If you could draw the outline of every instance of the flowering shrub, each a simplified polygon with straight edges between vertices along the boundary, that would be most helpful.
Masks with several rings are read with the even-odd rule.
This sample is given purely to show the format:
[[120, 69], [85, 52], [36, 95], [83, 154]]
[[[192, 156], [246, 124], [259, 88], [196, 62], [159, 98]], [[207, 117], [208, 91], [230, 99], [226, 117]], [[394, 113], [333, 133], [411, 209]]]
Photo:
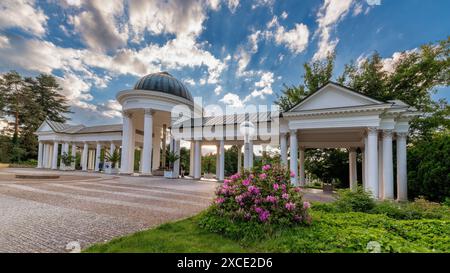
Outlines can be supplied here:
[[233, 220], [252, 221], [263, 223], [278, 224], [297, 224], [304, 223], [309, 224], [311, 221], [308, 211], [310, 204], [302, 201], [302, 197], [301, 188], [293, 186], [290, 182], [290, 178], [291, 174], [283, 168], [264, 165], [260, 172], [251, 172], [247, 171], [240, 174], [236, 174], [225, 180], [223, 185], [218, 188], [216, 192], [217, 196], [209, 212], [219, 216], [224, 216]]

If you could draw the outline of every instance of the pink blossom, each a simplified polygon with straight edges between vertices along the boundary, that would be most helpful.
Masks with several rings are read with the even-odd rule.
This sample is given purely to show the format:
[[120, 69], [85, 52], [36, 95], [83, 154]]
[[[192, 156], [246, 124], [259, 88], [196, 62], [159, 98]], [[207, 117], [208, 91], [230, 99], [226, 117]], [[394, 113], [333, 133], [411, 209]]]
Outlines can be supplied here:
[[291, 171], [290, 173], [290, 177], [295, 177], [296, 176], [294, 171]]
[[263, 173], [259, 175], [259, 178], [263, 180], [267, 178], [267, 174]]
[[226, 200], [224, 198], [220, 197], [216, 199], [215, 202], [217, 204], [221, 204]]
[[255, 207], [255, 212], [259, 213], [258, 214], [262, 212], [263, 210], [263, 209], [259, 207]]
[[284, 193], [286, 190], [286, 185], [285, 184], [281, 184], [283, 185], [281, 186]]
[[311, 206], [309, 202], [305, 201], [303, 204], [303, 208], [306, 209], [310, 208]]
[[302, 220], [302, 216], [298, 215], [295, 215], [294, 217], [294, 221], [299, 222]]
[[283, 193], [282, 196], [283, 199], [288, 200], [289, 198], [289, 194], [285, 193]]
[[249, 186], [251, 182], [249, 179], [246, 179], [242, 181], [242, 185], [247, 186]]
[[296, 192], [300, 192], [303, 190], [299, 187], [295, 187], [294, 190]]
[[267, 164], [268, 165], [264, 165], [262, 168], [263, 171], [266, 171], [270, 169], [271, 167], [271, 166]]
[[248, 192], [249, 192], [255, 195], [259, 194], [260, 192], [259, 188], [255, 186], [252, 185], [248, 187]]
[[279, 184], [275, 184], [277, 183], [273, 184], [273, 188], [276, 192], [279, 188]]
[[278, 198], [274, 196], [270, 195], [266, 197], [266, 201], [272, 203], [276, 203], [278, 200]]
[[288, 202], [287, 204], [286, 202], [285, 208], [289, 211], [291, 211], [295, 209], [296, 205], [294, 203], [290, 202]]
[[226, 179], [224, 179], [224, 185], [227, 185], [231, 182], [233, 181]]
[[260, 213], [259, 214], [259, 218], [261, 222], [263, 222], [267, 221], [270, 216], [270, 212], [266, 210], [264, 210]]

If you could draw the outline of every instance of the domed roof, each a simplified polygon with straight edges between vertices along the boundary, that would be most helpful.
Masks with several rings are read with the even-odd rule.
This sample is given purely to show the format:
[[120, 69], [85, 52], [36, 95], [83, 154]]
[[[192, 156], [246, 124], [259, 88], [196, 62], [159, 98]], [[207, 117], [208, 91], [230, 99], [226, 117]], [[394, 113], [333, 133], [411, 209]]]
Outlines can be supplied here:
[[167, 72], [159, 72], [150, 74], [149, 74], [141, 78], [135, 85], [133, 89], [138, 90], [144, 90], [157, 91], [170, 94], [184, 98], [190, 101], [193, 101], [192, 97], [189, 91], [184, 84], [175, 78]]

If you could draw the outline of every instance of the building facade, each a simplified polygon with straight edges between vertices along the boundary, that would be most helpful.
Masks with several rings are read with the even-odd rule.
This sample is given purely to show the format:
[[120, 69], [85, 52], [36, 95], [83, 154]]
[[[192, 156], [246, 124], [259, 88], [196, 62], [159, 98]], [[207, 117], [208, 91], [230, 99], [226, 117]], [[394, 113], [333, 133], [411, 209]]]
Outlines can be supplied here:
[[[237, 145], [239, 149], [238, 170], [253, 167], [254, 145], [273, 146], [279, 148], [282, 164], [288, 167], [294, 174], [291, 182], [302, 186], [305, 182], [304, 162], [305, 148], [346, 148], [349, 152], [349, 167], [350, 187], [355, 188], [358, 181], [377, 198], [407, 200], [407, 179], [406, 150], [409, 121], [418, 114], [415, 109], [398, 100], [384, 102], [369, 97], [333, 82], [327, 84], [286, 112], [271, 111], [234, 113], [227, 115], [204, 117], [202, 107], [196, 103], [188, 90], [182, 83], [166, 72], [161, 72], [148, 75], [140, 79], [132, 89], [121, 91], [116, 96], [117, 100], [122, 106], [123, 124], [115, 125], [91, 126], [62, 124], [49, 121], [45, 121], [36, 132], [39, 140], [38, 168], [59, 169], [75, 169], [74, 164], [67, 166], [58, 161], [58, 154], [81, 154], [81, 170], [99, 171], [104, 168], [105, 172], [126, 174], [155, 175], [166, 165], [166, 144], [174, 154], [180, 154], [180, 141], [190, 142], [190, 176], [196, 179], [201, 179], [201, 153], [202, 145], [217, 145], [217, 180], [224, 180], [225, 152], [225, 145]], [[105, 154], [112, 154], [116, 149], [120, 149], [121, 159], [115, 168], [101, 157]], [[362, 158], [362, 177], [357, 178], [357, 154], [360, 150]], [[174, 161], [172, 176], [177, 178], [180, 173], [180, 160]], [[394, 177], [394, 164], [396, 164], [396, 177]], [[396, 150], [392, 150], [394, 141]]]

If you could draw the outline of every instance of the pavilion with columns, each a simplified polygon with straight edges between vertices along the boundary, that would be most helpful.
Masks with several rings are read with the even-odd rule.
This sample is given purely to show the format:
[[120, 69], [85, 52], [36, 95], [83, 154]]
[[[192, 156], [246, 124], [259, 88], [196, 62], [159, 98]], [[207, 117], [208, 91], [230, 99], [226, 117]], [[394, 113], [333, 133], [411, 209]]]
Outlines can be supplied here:
[[[121, 91], [116, 96], [117, 100], [122, 106], [123, 124], [94, 126], [75, 125], [63, 124], [46, 120], [36, 132], [39, 140], [38, 159], [38, 168], [57, 169], [75, 169], [75, 165], [67, 166], [58, 161], [58, 155], [65, 153], [75, 156], [79, 150], [82, 171], [100, 171], [101, 163], [108, 161], [101, 158], [102, 150], [107, 150], [111, 153], [120, 148], [121, 159], [116, 171], [124, 176], [138, 173], [143, 176], [157, 175], [166, 165], [166, 146], [168, 142], [171, 151], [179, 155], [181, 142], [190, 143], [190, 164], [189, 175], [195, 179], [201, 179], [202, 145], [215, 145], [217, 149], [217, 180], [222, 181], [225, 177], [225, 146], [238, 145], [238, 170], [253, 168], [254, 145], [272, 146], [279, 149], [282, 164], [288, 167], [295, 174], [291, 182], [302, 186], [305, 182], [305, 170], [304, 166], [305, 148], [346, 148], [349, 152], [349, 180], [351, 188], [355, 188], [358, 181], [377, 198], [407, 200], [407, 175], [406, 150], [409, 121], [418, 114], [415, 109], [398, 100], [380, 101], [333, 82], [327, 84], [287, 111], [282, 112], [272, 111], [245, 113], [204, 117], [202, 107], [196, 104], [189, 91], [182, 83], [165, 71], [145, 76], [138, 81], [133, 89]], [[361, 152], [362, 164], [362, 178], [357, 175], [357, 152]], [[177, 179], [180, 174], [180, 159], [174, 162], [172, 176]], [[394, 164], [396, 164], [396, 176], [394, 179]], [[396, 151], [392, 150], [395, 141]], [[393, 156], [396, 152], [396, 163]], [[138, 150], [139, 158], [135, 155]]]

